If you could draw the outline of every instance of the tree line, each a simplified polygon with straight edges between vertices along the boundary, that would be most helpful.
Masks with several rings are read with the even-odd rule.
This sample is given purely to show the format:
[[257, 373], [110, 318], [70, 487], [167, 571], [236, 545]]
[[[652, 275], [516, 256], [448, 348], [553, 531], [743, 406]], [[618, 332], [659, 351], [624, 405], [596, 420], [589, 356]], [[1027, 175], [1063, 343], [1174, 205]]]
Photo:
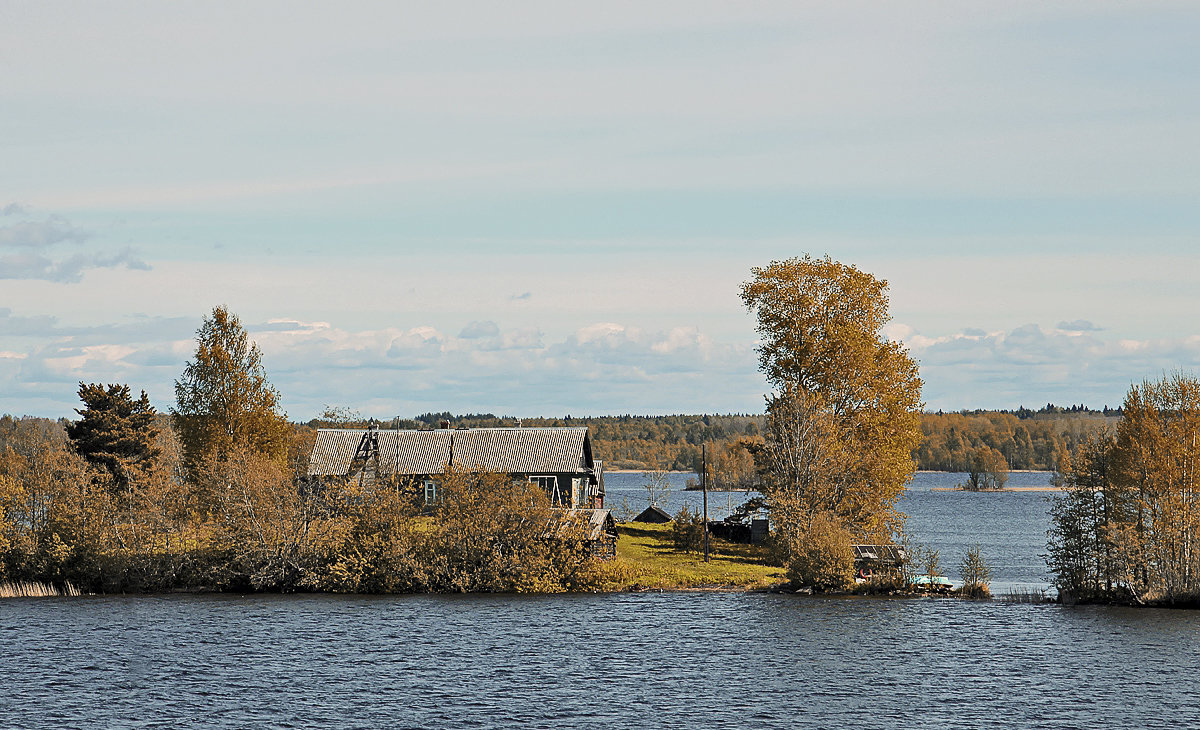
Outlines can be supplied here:
[[[762, 442], [766, 416], [757, 414], [561, 417], [518, 418], [491, 414], [454, 414], [443, 412], [374, 422], [382, 428], [434, 428], [444, 421], [454, 427], [553, 426], [588, 426], [595, 453], [610, 469], [700, 471], [704, 446], [712, 472], [714, 460], [748, 463], [744, 454], [748, 445]], [[1064, 455], [1075, 453], [1086, 440], [1106, 428], [1112, 428], [1120, 418], [1120, 409], [1091, 410], [1083, 406], [1060, 407], [1049, 404], [1039, 410], [996, 411], [976, 410], [919, 414], [921, 437], [911, 455], [919, 470], [969, 472], [975, 460], [993, 462], [998, 454], [1006, 469], [1054, 471]], [[365, 427], [371, 421], [351, 412], [331, 410], [323, 417], [307, 422], [310, 428], [337, 426]]]
[[1111, 601], [1194, 606], [1200, 603], [1200, 379], [1177, 372], [1156, 381], [1146, 381], [1131, 388], [1122, 407], [1123, 416], [1113, 430], [1099, 432], [1085, 440], [1077, 452], [1062, 463], [1060, 478], [1065, 491], [1052, 507], [1047, 560], [1064, 601], [1103, 602]]

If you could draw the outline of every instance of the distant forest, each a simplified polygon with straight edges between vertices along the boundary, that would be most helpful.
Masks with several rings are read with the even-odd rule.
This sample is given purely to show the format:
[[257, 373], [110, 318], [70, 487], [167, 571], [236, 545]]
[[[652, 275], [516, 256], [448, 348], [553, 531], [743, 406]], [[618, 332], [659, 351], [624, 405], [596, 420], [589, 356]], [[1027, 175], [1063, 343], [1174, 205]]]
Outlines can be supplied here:
[[[604, 460], [608, 469], [632, 469], [700, 471], [702, 445], [709, 445], [710, 460], [735, 481], [743, 478], [750, 459], [743, 445], [760, 441], [763, 416], [749, 414], [642, 416], [631, 415], [573, 418], [519, 418], [488, 414], [457, 415], [443, 412], [377, 422], [380, 428], [436, 428], [444, 421], [455, 427], [543, 426], [589, 426], [596, 458]], [[1054, 470], [1063, 454], [1073, 453], [1084, 438], [1107, 427], [1114, 428], [1121, 415], [1120, 409], [1093, 410], [1081, 405], [1065, 407], [1049, 404], [1037, 410], [1022, 407], [1014, 411], [971, 411], [922, 414], [923, 441], [913, 453], [920, 470], [964, 471], [972, 458], [981, 451], [997, 451], [1012, 470]], [[362, 427], [368, 422], [344, 413], [308, 422], [307, 427]]]

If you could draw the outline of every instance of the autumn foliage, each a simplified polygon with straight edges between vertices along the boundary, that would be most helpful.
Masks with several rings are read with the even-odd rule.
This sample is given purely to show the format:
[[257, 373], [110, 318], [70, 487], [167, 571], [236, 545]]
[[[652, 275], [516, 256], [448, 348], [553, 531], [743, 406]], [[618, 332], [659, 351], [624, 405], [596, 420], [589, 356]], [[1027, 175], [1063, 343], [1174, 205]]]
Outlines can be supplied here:
[[887, 339], [881, 332], [888, 319], [887, 282], [830, 259], [804, 256], [752, 270], [753, 278], [742, 286], [742, 299], [758, 320], [760, 367], [776, 391], [768, 397], [764, 442], [755, 452], [777, 537], [793, 580], [823, 587], [840, 587], [850, 581], [852, 562], [848, 547], [852, 541], [884, 542], [899, 530], [902, 517], [893, 506], [916, 468], [911, 454], [920, 441], [920, 380], [915, 363], [900, 344]]
[[218, 307], [199, 330], [197, 353], [176, 385], [177, 405], [169, 419], [151, 408], [145, 395], [134, 400], [127, 385], [80, 385], [80, 420], [65, 424], [44, 419], [0, 417], [0, 584], [32, 581], [104, 592], [187, 589], [376, 592], [415, 591], [558, 591], [590, 585], [595, 568], [584, 540], [585, 524], [550, 507], [548, 496], [534, 485], [495, 474], [449, 473], [440, 481], [440, 501], [425, 510], [418, 485], [384, 480], [366, 485], [352, 479], [312, 482], [304, 477], [313, 440], [310, 429], [291, 427], [277, 407], [277, 395], [266, 380], [259, 354], [232, 313]]
[[1150, 603], [1200, 603], [1200, 379], [1177, 373], [1155, 381], [1146, 381], [1129, 389], [1115, 434], [1102, 434], [1088, 441], [1074, 458], [1066, 460], [1061, 470], [1066, 493], [1053, 505], [1048, 561], [1061, 594], [1070, 601], [1127, 600]]

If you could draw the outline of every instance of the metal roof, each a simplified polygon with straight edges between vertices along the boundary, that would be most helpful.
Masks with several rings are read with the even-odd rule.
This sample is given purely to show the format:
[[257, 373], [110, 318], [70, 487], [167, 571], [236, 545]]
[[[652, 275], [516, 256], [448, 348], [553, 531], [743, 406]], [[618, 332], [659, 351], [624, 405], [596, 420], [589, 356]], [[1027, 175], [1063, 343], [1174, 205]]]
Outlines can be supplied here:
[[[379, 454], [378, 473], [402, 475], [438, 474], [444, 471], [449, 463], [465, 470], [534, 475], [541, 474], [588, 472], [594, 469], [587, 427], [541, 428], [487, 428], [447, 430], [378, 430]], [[364, 429], [319, 429], [308, 469], [309, 476], [347, 475], [362, 437], [368, 432]]]
[[855, 561], [876, 561], [884, 563], [899, 564], [906, 562], [908, 558], [906, 551], [902, 546], [890, 545], [852, 545]]
[[588, 428], [584, 427], [547, 428], [485, 428], [453, 431], [453, 462], [455, 466], [472, 471], [530, 474], [541, 473], [568, 473], [590, 469], [590, 445], [587, 441]]
[[[432, 474], [444, 471], [450, 459], [451, 437], [448, 431], [420, 431], [378, 430], [379, 460], [378, 472], [387, 474], [410, 475]], [[347, 475], [361, 439], [368, 432], [363, 429], [319, 429], [307, 472], [311, 476]]]

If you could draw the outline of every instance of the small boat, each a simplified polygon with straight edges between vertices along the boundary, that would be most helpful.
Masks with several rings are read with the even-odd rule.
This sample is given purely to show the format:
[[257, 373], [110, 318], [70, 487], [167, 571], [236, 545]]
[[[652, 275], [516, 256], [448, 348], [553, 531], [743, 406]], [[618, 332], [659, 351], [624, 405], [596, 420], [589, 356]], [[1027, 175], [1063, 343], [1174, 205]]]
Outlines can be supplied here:
[[925, 573], [912, 576], [911, 581], [913, 587], [919, 590], [928, 590], [936, 592], [950, 592], [953, 588], [953, 583], [948, 577], [937, 575], [931, 577]]

